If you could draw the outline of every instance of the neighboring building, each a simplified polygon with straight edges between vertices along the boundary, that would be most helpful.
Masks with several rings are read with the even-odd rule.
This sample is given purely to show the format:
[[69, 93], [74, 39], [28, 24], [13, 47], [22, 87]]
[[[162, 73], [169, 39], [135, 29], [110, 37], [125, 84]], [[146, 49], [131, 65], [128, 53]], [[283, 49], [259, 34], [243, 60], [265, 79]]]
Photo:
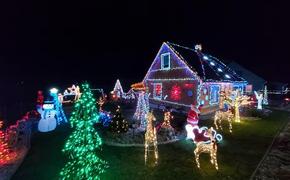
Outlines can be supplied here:
[[202, 112], [206, 113], [218, 109], [220, 91], [230, 92], [231, 90], [239, 88], [243, 91], [246, 89], [247, 82], [241, 77], [219, 60], [217, 58], [201, 52], [201, 46], [197, 46], [193, 49], [167, 42], [163, 43], [152, 64], [143, 80], [143, 82], [150, 94], [149, 98], [151, 104], [163, 105], [188, 109], [191, 105], [204, 104]]
[[265, 80], [261, 77], [257, 75], [235, 62], [231, 62], [231, 63], [227, 65], [232, 69], [238, 74], [246, 80], [249, 84], [249, 86], [252, 86], [252, 90], [255, 91], [259, 91], [264, 90], [264, 87], [266, 83], [266, 80]]

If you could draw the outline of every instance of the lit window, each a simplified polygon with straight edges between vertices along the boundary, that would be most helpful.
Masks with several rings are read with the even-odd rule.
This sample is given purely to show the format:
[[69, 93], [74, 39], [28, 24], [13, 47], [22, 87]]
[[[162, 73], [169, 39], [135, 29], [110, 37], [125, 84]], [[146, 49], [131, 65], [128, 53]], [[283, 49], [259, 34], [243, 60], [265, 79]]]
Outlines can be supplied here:
[[162, 99], [162, 83], [154, 83], [153, 98], [156, 99]]
[[210, 88], [210, 104], [216, 104], [220, 101], [219, 100], [220, 86], [218, 85], [211, 85]]
[[170, 53], [165, 53], [161, 55], [161, 69], [165, 69], [166, 70], [170, 69]]

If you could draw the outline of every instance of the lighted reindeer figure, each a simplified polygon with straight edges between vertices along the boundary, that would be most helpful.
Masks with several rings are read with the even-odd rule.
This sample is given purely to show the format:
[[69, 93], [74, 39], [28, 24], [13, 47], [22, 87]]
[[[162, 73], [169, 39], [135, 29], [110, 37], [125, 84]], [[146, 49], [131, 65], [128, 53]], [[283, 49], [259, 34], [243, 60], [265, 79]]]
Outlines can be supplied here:
[[213, 132], [213, 128], [211, 126], [211, 128], [207, 130], [207, 135], [209, 136], [210, 140], [210, 142], [203, 142], [205, 141], [197, 142], [196, 145], [196, 149], [194, 151], [196, 163], [198, 168], [200, 168], [200, 164], [199, 159], [200, 154], [205, 153], [210, 154], [210, 158], [211, 158], [210, 162], [214, 165], [215, 165], [216, 170], [218, 170], [217, 155], [217, 143], [215, 138], [212, 133]]
[[224, 111], [218, 110], [220, 111], [216, 111], [214, 118], [214, 123], [217, 130], [220, 128], [222, 130], [223, 130], [222, 125], [222, 121], [226, 120], [227, 122], [228, 120], [229, 128], [229, 132], [232, 133], [232, 123], [234, 116], [234, 115], [231, 110], [225, 111]]
[[250, 98], [250, 97], [243, 95], [240, 94], [239, 90], [235, 90], [234, 92], [233, 90], [233, 97], [226, 96], [224, 102], [228, 104], [233, 108], [234, 108], [234, 118], [235, 122], [240, 122], [240, 114], [239, 110], [240, 106], [247, 105], [251, 103]]
[[[147, 159], [149, 155], [149, 151], [154, 151], [155, 163], [156, 164], [157, 164], [158, 158], [158, 153], [157, 140], [157, 136], [156, 129], [153, 125], [153, 121], [157, 120], [156, 119], [154, 116], [152, 111], [147, 113], [147, 124], [145, 136], [145, 164], [147, 163]], [[150, 150], [150, 146], [153, 146], [154, 149], [152, 150]]]
[[103, 106], [105, 103], [105, 98], [103, 97], [99, 97], [99, 99], [97, 103], [99, 106], [99, 111], [103, 111]]

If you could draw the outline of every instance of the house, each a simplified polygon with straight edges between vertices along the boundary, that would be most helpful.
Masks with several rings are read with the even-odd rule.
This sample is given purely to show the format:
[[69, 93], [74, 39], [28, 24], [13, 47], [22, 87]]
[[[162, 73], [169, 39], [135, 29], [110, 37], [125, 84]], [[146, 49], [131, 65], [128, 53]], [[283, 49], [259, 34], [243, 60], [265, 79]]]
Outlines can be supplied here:
[[170, 106], [176, 108], [181, 108], [186, 111], [192, 105], [203, 104], [202, 113], [206, 113], [214, 111], [218, 108], [220, 91], [230, 92], [235, 89], [245, 90], [247, 83], [248, 82], [237, 74], [218, 59], [208, 54], [203, 53], [199, 44], [194, 49], [167, 42], [164, 42], [161, 47], [143, 80], [149, 95], [150, 104], [155, 105], [161, 105]]
[[239, 64], [233, 61], [227, 65], [232, 69], [238, 74], [246, 80], [249, 84], [249, 86], [252, 86], [252, 90], [255, 91], [259, 91], [263, 90], [265, 85], [268, 82], [261, 77], [250, 71]]

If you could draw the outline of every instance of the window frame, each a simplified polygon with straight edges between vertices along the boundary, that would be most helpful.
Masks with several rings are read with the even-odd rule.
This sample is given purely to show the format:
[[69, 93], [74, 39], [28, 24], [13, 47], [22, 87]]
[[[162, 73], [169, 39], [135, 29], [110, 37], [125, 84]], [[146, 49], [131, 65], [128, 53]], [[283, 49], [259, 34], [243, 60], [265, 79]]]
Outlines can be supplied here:
[[[161, 100], [162, 98], [163, 93], [162, 92], [163, 87], [162, 83], [153, 83], [153, 98], [156, 99]], [[157, 96], [156, 93], [156, 86], [159, 85], [161, 86], [161, 90], [160, 95]]]
[[[164, 70], [169, 70], [171, 67], [171, 57], [169, 52], [167, 53], [165, 53], [161, 54], [161, 69]], [[164, 67], [164, 57], [166, 56], [170, 57], [168, 59], [168, 67]]]
[[[220, 85], [214, 84], [216, 85], [210, 85], [210, 89], [209, 100], [209, 104], [214, 105], [214, 104], [218, 104], [220, 99], [220, 92], [221, 88]], [[218, 89], [216, 93], [218, 94], [216, 94], [217, 100], [213, 101], [213, 89], [216, 87], [218, 87]]]

